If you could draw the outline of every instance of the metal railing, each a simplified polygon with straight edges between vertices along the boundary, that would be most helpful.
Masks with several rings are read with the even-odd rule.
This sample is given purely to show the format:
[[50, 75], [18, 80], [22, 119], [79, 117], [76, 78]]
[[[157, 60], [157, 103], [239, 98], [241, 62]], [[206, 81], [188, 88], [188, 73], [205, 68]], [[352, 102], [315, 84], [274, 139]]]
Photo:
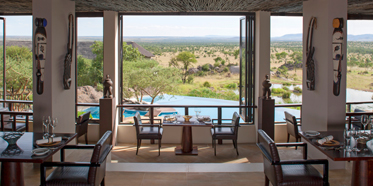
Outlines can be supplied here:
[[[134, 108], [132, 107], [141, 108], [149, 108], [149, 115], [150, 123], [154, 123], [154, 109], [155, 107], [160, 108], [160, 107], [167, 108], [184, 108], [185, 112], [185, 115], [189, 115], [189, 108], [217, 108], [217, 113], [218, 119], [217, 117], [218, 122], [220, 122], [224, 119], [226, 119], [227, 118], [222, 118], [222, 108], [257, 108], [257, 106], [249, 106], [229, 105], [150, 105], [132, 104], [129, 104], [125, 105], [117, 105], [117, 113], [119, 108], [124, 108], [129, 107]], [[253, 122], [247, 122], [248, 125], [253, 124]], [[126, 123], [120, 122], [120, 124], [124, 124]]]
[[[300, 103], [298, 104], [275, 104], [275, 108], [281, 108], [279, 107], [283, 108], [282, 107], [286, 108], [293, 107], [299, 107], [300, 109], [300, 116], [302, 116], [302, 104]], [[275, 121], [275, 124], [282, 124], [286, 123], [285, 119], [284, 121]], [[301, 118], [296, 118], [299, 119], [301, 120]]]

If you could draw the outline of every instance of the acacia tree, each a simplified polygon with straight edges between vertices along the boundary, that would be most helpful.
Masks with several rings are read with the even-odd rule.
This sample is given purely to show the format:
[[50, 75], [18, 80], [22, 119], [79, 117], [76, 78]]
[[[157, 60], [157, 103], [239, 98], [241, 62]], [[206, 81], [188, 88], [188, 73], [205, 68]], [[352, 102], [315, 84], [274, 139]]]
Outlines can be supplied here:
[[153, 104], [156, 97], [161, 96], [165, 93], [173, 90], [177, 81], [178, 75], [178, 69], [174, 68], [168, 68], [159, 66], [157, 62], [153, 60], [141, 60], [143, 61], [127, 62], [129, 61], [124, 62], [123, 69], [123, 85], [124, 89], [123, 92], [123, 96], [128, 98], [131, 97], [136, 97], [138, 101], [142, 101], [143, 95], [149, 95], [152, 99], [151, 104]]
[[280, 59], [284, 59], [285, 61], [285, 65], [287, 61], [286, 62], [286, 58], [288, 54], [289, 53], [283, 52], [279, 53], [277, 53], [275, 54], [277, 59], [280, 60]]
[[197, 63], [197, 61], [194, 54], [191, 53], [187, 51], [179, 53], [179, 54], [175, 57], [170, 60], [169, 64], [170, 68], [172, 66], [178, 68], [180, 68], [182, 72], [181, 73], [181, 78], [184, 85], [186, 82], [186, 80], [189, 75], [189, 68], [194, 64], [192, 63]]
[[290, 55], [291, 58], [294, 62], [294, 68], [296, 74], [296, 70], [297, 64], [301, 64], [303, 60], [303, 56], [302, 52], [296, 52], [298, 51], [294, 52], [291, 54]]

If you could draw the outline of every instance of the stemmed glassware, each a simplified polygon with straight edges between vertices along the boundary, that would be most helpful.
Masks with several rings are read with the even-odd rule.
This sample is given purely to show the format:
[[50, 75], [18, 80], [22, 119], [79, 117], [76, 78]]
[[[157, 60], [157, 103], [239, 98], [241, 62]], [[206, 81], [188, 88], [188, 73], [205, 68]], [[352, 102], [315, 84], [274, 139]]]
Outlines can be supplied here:
[[366, 115], [362, 115], [361, 118], [361, 123], [363, 124], [364, 128], [363, 130], [366, 130], [366, 126], [370, 123], [371, 117], [371, 116]]
[[55, 137], [54, 130], [58, 122], [58, 119], [57, 118], [53, 118], [50, 122], [50, 126], [52, 127], [52, 133], [51, 137]]
[[346, 144], [345, 142], [345, 148], [347, 152], [351, 152], [352, 151], [351, 146], [351, 139], [352, 135], [351, 131], [348, 127], [348, 125], [347, 125], [344, 131], [344, 136]]
[[200, 112], [201, 114], [201, 109], [199, 108], [195, 108], [194, 110], [196, 114], [197, 120], [199, 117]]
[[43, 116], [42, 123], [43, 121], [43, 136], [45, 137], [49, 137], [49, 127], [51, 120], [50, 116]]

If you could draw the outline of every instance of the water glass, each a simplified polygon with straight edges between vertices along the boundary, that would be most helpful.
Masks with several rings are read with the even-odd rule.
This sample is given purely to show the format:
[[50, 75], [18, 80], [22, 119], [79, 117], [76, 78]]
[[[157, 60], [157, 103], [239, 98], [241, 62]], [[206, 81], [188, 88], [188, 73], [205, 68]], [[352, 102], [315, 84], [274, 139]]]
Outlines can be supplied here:
[[42, 129], [44, 138], [45, 137], [49, 137], [49, 130], [50, 120], [50, 116], [43, 116], [42, 123], [43, 121], [43, 127]]
[[199, 108], [195, 108], [194, 110], [196, 114], [196, 118], [198, 119], [199, 117], [200, 112], [201, 114], [201, 109]]
[[55, 137], [54, 130], [58, 122], [58, 119], [57, 118], [53, 118], [50, 123], [50, 125], [52, 128], [52, 133], [51, 137]]
[[351, 145], [350, 141], [351, 143], [351, 129], [350, 131], [347, 127], [344, 131], [345, 147], [345, 148], [347, 152], [351, 152], [352, 150]]
[[367, 115], [362, 115], [361, 118], [361, 123], [362, 123], [364, 128], [362, 129], [365, 130], [366, 128], [366, 127], [370, 122], [370, 117]]

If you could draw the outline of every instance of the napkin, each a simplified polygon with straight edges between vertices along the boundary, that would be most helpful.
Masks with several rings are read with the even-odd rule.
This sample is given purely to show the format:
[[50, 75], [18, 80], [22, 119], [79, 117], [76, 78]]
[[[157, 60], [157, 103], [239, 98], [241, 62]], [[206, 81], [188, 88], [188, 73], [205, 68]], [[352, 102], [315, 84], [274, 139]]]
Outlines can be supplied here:
[[44, 139], [36, 140], [36, 143], [37, 145], [42, 144], [50, 143], [62, 141], [62, 137], [56, 137], [52, 138]]
[[332, 135], [328, 135], [330, 136], [327, 136], [321, 139], [317, 140], [318, 143], [322, 145], [323, 144], [326, 142], [333, 140], [333, 136]]

